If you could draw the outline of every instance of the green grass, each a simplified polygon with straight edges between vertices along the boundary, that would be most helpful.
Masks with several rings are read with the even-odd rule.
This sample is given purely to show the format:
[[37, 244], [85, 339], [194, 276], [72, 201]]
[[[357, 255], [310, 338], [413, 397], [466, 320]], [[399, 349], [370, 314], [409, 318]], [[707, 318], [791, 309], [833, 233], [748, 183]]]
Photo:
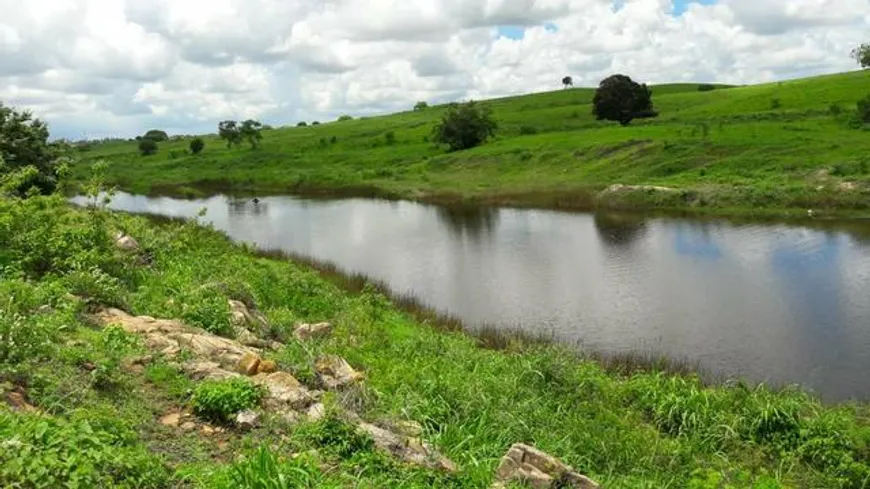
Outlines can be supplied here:
[[[371, 286], [345, 290], [329, 274], [289, 260], [266, 257], [208, 228], [177, 220], [157, 222], [141, 217], [69, 208], [60, 197], [41, 197], [20, 201], [0, 199], [0, 390], [20, 390], [43, 414], [14, 413], [0, 405], [0, 486], [19, 487], [135, 487], [269, 488], [274, 487], [488, 487], [500, 457], [513, 442], [527, 442], [559, 457], [609, 488], [867, 488], [870, 475], [870, 432], [865, 404], [827, 405], [796, 389], [774, 391], [737, 382], [708, 386], [691, 374], [673, 375], [650, 368], [609, 368], [558, 346], [507, 338], [491, 350], [466, 333], [439, 328], [439, 318], [408, 314]], [[459, 465], [459, 473], [450, 476], [404, 465], [374, 450], [370, 441], [332, 414], [318, 422], [289, 425], [277, 417], [265, 417], [261, 426], [246, 433], [230, 431], [210, 437], [161, 425], [159, 417], [194, 403], [203, 386], [184, 377], [173, 364], [158, 359], [140, 373], [124, 367], [124, 359], [147, 352], [141, 342], [117, 328], [93, 329], [83, 315], [109, 301], [135, 314], [185, 319], [201, 325], [229, 315], [226, 298], [250, 301], [269, 318], [273, 338], [287, 339], [295, 322], [332, 321], [332, 336], [303, 344], [291, 340], [271, 358], [302, 381], [312, 383], [311, 362], [322, 354], [338, 354], [367, 375], [363, 385], [325, 398], [328, 409], [351, 408], [367, 419], [388, 422], [412, 420], [422, 424], [425, 438]], [[109, 237], [115, 229], [124, 229], [139, 241], [143, 251], [132, 255], [115, 250]]]
[[[602, 205], [623, 207], [760, 208], [809, 208], [835, 210], [861, 210], [870, 207], [870, 140], [867, 129], [850, 125], [856, 101], [867, 95], [870, 73], [861, 71], [776, 83], [699, 92], [695, 83], [653, 86], [658, 119], [638, 120], [625, 129], [614, 123], [595, 121], [591, 113], [592, 89], [577, 88], [487, 101], [500, 125], [497, 138], [484, 146], [451, 154], [427, 141], [444, 107], [303, 127], [286, 127], [265, 131], [261, 149], [229, 149], [214, 135], [203, 136], [207, 147], [201, 155], [189, 155], [187, 139], [162, 144], [157, 156], [139, 157], [135, 142], [101, 144], [82, 154], [84, 162], [76, 167], [76, 175], [86, 179], [88, 163], [103, 158], [109, 163], [108, 180], [132, 192], [195, 196], [217, 191], [264, 193], [309, 192], [382, 196], [438, 201], [474, 201], [499, 204], [583, 207]], [[631, 192], [599, 198], [598, 192], [612, 184], [672, 186], [686, 191], [667, 197]], [[771, 109], [773, 99], [779, 100], [779, 108]]]

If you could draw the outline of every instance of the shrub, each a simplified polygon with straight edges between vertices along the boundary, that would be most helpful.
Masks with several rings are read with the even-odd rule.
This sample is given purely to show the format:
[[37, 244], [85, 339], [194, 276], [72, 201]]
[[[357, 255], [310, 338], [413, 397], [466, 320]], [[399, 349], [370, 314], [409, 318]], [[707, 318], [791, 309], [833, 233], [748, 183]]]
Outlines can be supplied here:
[[189, 145], [190, 150], [192, 154], [198, 154], [204, 150], [205, 144], [201, 138], [197, 137], [192, 140]]
[[345, 114], [346, 115], [343, 115], [339, 116], [337, 120], [340, 122], [343, 121], [348, 121], [353, 119], [353, 117]]
[[778, 98], [772, 98], [770, 102], [770, 107], [772, 110], [776, 110], [781, 108], [782, 106], [781, 100]]
[[296, 126], [299, 127], [307, 127], [307, 123], [304, 121], [299, 121]]
[[228, 422], [237, 413], [244, 410], [253, 408], [258, 405], [263, 395], [261, 388], [244, 378], [234, 378], [223, 381], [209, 381], [201, 383], [195, 390], [191, 400], [193, 408], [197, 415], [216, 422]]
[[315, 446], [342, 459], [347, 459], [358, 453], [368, 452], [372, 450], [374, 446], [373, 440], [365, 434], [358, 431], [355, 426], [341, 419], [334, 412], [328, 412], [326, 417], [314, 424], [307, 426], [305, 431], [299, 433], [302, 439]]
[[472, 100], [464, 104], [453, 104], [447, 109], [440, 122], [433, 130], [433, 139], [436, 143], [445, 144], [453, 151], [469, 149], [484, 143], [496, 133], [497, 125], [491, 115], [489, 108], [481, 106]]
[[157, 142], [149, 138], [142, 138], [139, 142], [138, 147], [139, 151], [142, 156], [149, 156], [157, 153], [158, 149]]
[[151, 139], [157, 142], [163, 142], [169, 140], [168, 134], [165, 131], [154, 129], [147, 131], [143, 137], [143, 139]]
[[59, 487], [117, 487], [162, 488], [169, 484], [168, 472], [158, 457], [150, 453], [144, 446], [135, 444], [135, 436], [121, 436], [115, 431], [100, 430], [85, 420], [72, 421], [48, 416], [19, 413], [8, 413], [0, 410], [0, 439], [5, 445], [0, 452], [0, 487], [52, 488]]
[[655, 117], [659, 114], [654, 111], [652, 101], [652, 91], [644, 84], [635, 83], [629, 76], [617, 74], [602, 80], [593, 98], [593, 113], [598, 120], [605, 120], [618, 121], [621, 125], [626, 126], [635, 118]]
[[836, 103], [831, 103], [833, 104], [830, 104], [828, 109], [828, 113], [833, 116], [838, 116], [842, 113], [843, 109], [840, 105]]
[[716, 90], [716, 86], [711, 84], [699, 84], [698, 87], [698, 91], [703, 92]]
[[317, 126], [320, 125], [320, 122], [318, 121], [314, 121], [310, 124], [313, 126]]
[[424, 101], [418, 101], [415, 105], [413, 109], [415, 111], [420, 111], [424, 110], [428, 108], [428, 103]]
[[857, 109], [857, 115], [858, 119], [863, 123], [870, 123], [870, 95], [860, 100], [856, 103]]
[[59, 167], [58, 163], [62, 147], [59, 143], [48, 143], [49, 133], [47, 125], [27, 111], [18, 111], [0, 103], [0, 178], [9, 169], [13, 172], [30, 166], [35, 170], [22, 174], [13, 193], [24, 196], [31, 188], [36, 187], [40, 193], [47, 194], [53, 192], [57, 186]]
[[395, 134], [393, 131], [389, 131], [384, 135], [385, 137], [385, 141], [387, 145], [391, 145], [395, 144], [396, 140]]
[[335, 144], [339, 141], [338, 140], [337, 136], [333, 135], [332, 137], [331, 135], [330, 142], [331, 144]]

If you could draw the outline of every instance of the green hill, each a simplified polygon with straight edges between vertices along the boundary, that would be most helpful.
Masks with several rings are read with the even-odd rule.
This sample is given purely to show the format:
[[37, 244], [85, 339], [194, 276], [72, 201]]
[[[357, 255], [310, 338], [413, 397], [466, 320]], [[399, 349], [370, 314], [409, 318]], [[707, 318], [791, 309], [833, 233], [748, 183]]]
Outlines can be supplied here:
[[[206, 150], [200, 155], [187, 154], [187, 139], [162, 144], [157, 155], [141, 158], [134, 143], [106, 143], [86, 153], [85, 163], [103, 158], [109, 163], [108, 179], [123, 188], [134, 192], [192, 194], [205, 191], [318, 192], [391, 196], [429, 200], [582, 207], [596, 205], [662, 207], [861, 209], [870, 207], [870, 140], [866, 129], [852, 127], [856, 101], [870, 94], [870, 73], [862, 71], [744, 87], [717, 86], [713, 91], [699, 91], [697, 83], [653, 86], [653, 100], [660, 117], [633, 122], [629, 128], [593, 119], [591, 105], [593, 89], [579, 88], [484, 101], [500, 124], [496, 139], [473, 150], [449, 153], [427, 140], [444, 107], [303, 127], [286, 127], [266, 131], [261, 149], [228, 149], [215, 135], [205, 136]], [[677, 192], [624, 186], [620, 191], [600, 192], [613, 184], [673, 187]], [[86, 164], [76, 169], [81, 178], [86, 174]], [[387, 133], [394, 133], [395, 143], [388, 144]]]

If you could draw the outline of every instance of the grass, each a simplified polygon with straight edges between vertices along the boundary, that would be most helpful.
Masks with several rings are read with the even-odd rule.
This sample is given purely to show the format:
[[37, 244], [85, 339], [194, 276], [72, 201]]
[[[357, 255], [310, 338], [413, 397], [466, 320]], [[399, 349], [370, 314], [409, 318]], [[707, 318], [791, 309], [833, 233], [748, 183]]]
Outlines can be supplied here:
[[[11, 412], [0, 402], [0, 485], [17, 487], [173, 487], [232, 488], [313, 487], [488, 487], [500, 458], [513, 442], [531, 443], [559, 457], [609, 488], [867, 488], [870, 475], [870, 432], [865, 404], [825, 405], [795, 388], [778, 391], [734, 382], [707, 384], [695, 375], [644, 362], [641, 356], [607, 364], [553, 344], [483, 333], [477, 338], [461, 331], [450, 319], [426, 314], [410, 302], [396, 304], [376, 288], [326, 267], [319, 271], [307, 265], [236, 244], [212, 229], [180, 220], [153, 221], [139, 216], [71, 208], [58, 196], [0, 202], [0, 390], [22, 392], [43, 414]], [[303, 382], [313, 383], [312, 360], [324, 354], [339, 354], [367, 376], [362, 386], [324, 397], [329, 413], [342, 406], [378, 422], [417, 421], [423, 428], [423, 437], [456, 462], [460, 470], [452, 476], [402, 464], [374, 450], [371, 442], [333, 414], [315, 423], [291, 424], [269, 415], [251, 432], [228, 431], [210, 436], [161, 425], [159, 417], [197, 402], [198, 393], [216, 386], [190, 381], [172, 364], [158, 358], [142, 372], [125, 368], [125, 359], [147, 352], [141, 342], [117, 328], [93, 329], [83, 315], [101, 304], [116, 304], [135, 314], [175, 318], [223, 332], [230, 298], [250, 302], [269, 319], [271, 336], [287, 343], [271, 357]], [[304, 343], [291, 340], [294, 323], [326, 321], [334, 325], [332, 336]], [[114, 250], [110, 235], [121, 228], [138, 240], [142, 249], [134, 255]], [[219, 412], [236, 411], [221, 387], [211, 392]]]
[[[656, 119], [636, 121], [626, 129], [614, 123], [595, 121], [591, 113], [592, 90], [580, 88], [485, 101], [501, 126], [494, 141], [472, 150], [450, 153], [428, 141], [432, 128], [443, 112], [444, 107], [302, 127], [284, 127], [266, 131], [260, 149], [229, 149], [214, 135], [204, 135], [205, 152], [193, 156], [187, 149], [189, 137], [162, 144], [157, 156], [141, 157], [134, 141], [89, 146], [75, 172], [83, 180], [89, 163], [104, 158], [108, 163], [108, 180], [132, 192], [197, 196], [215, 192], [282, 193], [376, 196], [433, 201], [555, 207], [682, 208], [705, 212], [768, 209], [816, 209], [831, 213], [848, 211], [864, 213], [870, 204], [870, 143], [866, 128], [852, 126], [856, 101], [866, 96], [870, 73], [862, 71], [768, 84], [698, 91], [696, 83], [653, 86], [654, 103], [661, 116]], [[601, 194], [603, 188], [614, 184], [672, 186], [681, 192], [665, 193], [641, 190]]]

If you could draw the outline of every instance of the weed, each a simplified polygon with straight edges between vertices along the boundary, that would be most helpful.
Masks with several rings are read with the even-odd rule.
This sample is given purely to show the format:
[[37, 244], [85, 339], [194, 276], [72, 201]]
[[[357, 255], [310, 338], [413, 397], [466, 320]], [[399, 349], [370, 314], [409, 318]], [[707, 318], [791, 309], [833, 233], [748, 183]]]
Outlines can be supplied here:
[[262, 389], [245, 378], [234, 378], [223, 381], [210, 381], [201, 383], [194, 391], [191, 401], [194, 411], [199, 415], [207, 419], [217, 422], [225, 423], [231, 420], [232, 416], [241, 411], [256, 407], [260, 401], [263, 395]]

